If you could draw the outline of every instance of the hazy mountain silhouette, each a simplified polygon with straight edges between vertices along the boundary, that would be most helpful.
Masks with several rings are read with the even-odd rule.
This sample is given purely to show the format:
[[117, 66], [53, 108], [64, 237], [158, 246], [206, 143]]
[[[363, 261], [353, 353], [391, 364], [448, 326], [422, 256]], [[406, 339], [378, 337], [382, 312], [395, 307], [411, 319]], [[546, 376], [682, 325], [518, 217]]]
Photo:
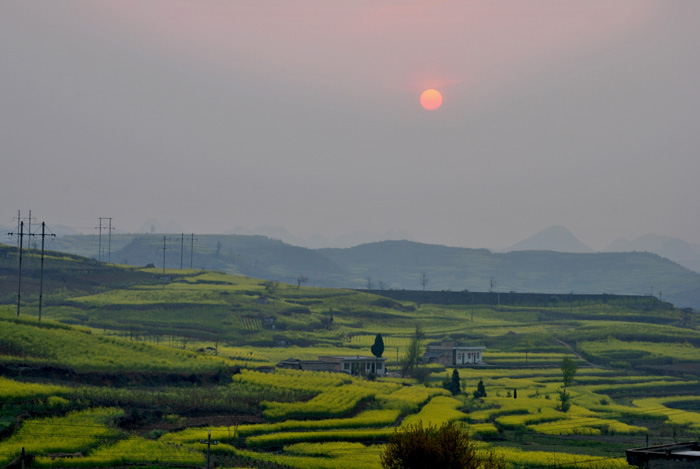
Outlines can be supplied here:
[[679, 306], [700, 307], [700, 275], [659, 255], [647, 252], [597, 253], [567, 253], [541, 250], [494, 253], [485, 249], [458, 248], [403, 241], [386, 241], [342, 249], [324, 249], [319, 251], [348, 274], [344, 281], [355, 287], [363, 288], [370, 277], [376, 287], [381, 280], [388, 289], [421, 289], [420, 278], [424, 271], [430, 280], [427, 290], [489, 291], [491, 278], [495, 283], [493, 291], [507, 292], [570, 293], [600, 293], [646, 295], [652, 286], [657, 291], [663, 291], [663, 298]]
[[547, 228], [528, 238], [517, 243], [509, 248], [503, 250], [504, 252], [534, 250], [539, 251], [543, 250], [548, 251], [578, 253], [590, 253], [595, 251], [577, 239], [568, 229], [560, 225]]
[[[405, 241], [386, 241], [364, 244], [350, 248], [307, 249], [262, 236], [224, 235], [198, 235], [194, 244], [193, 267], [218, 270], [295, 284], [299, 275], [309, 276], [309, 285], [351, 288], [366, 288], [369, 283], [375, 288], [407, 289], [412, 290], [422, 289], [421, 276], [424, 272], [429, 280], [426, 290], [436, 290], [553, 293], [648, 295], [652, 287], [655, 292], [663, 291], [663, 299], [682, 307], [700, 307], [700, 274], [657, 254], [646, 252], [568, 253], [547, 250], [535, 250], [495, 253], [485, 249], [460, 248]], [[164, 257], [162, 235], [132, 235], [112, 236], [112, 260], [135, 265], [153, 264], [162, 268]], [[56, 237], [53, 249], [92, 255], [97, 252], [97, 235]], [[166, 243], [165, 268], [189, 267], [190, 251], [187, 241], [176, 242], [174, 237]]]
[[157, 220], [153, 218], [150, 218], [134, 232], [139, 233], [155, 233], [166, 234], [183, 233], [184, 231], [176, 222], [170, 221], [166, 224], [162, 224]]
[[631, 251], [652, 252], [669, 259], [687, 268], [696, 272], [700, 272], [700, 252], [692, 245], [680, 239], [674, 237], [663, 235], [648, 234], [631, 241], [623, 238], [619, 238], [610, 243], [604, 250], [606, 252], [627, 252]]
[[381, 234], [376, 232], [359, 230], [341, 234], [330, 239], [320, 234], [315, 234], [306, 238], [292, 234], [285, 227], [264, 225], [251, 229], [241, 226], [237, 226], [232, 230], [227, 231], [226, 234], [250, 235], [256, 235], [265, 236], [272, 239], [276, 239], [292, 245], [313, 249], [332, 248], [346, 248], [368, 243], [384, 241], [385, 240], [411, 240], [412, 236], [408, 232], [397, 230], [389, 230]]

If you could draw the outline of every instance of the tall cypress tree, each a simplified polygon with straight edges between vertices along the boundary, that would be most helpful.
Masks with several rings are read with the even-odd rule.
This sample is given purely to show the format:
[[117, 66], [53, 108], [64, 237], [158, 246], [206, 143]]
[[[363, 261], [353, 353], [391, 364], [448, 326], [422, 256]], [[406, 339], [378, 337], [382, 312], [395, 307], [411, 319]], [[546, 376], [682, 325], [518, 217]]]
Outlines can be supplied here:
[[461, 392], [461, 388], [460, 377], [457, 369], [455, 367], [452, 374], [451, 379], [445, 379], [442, 384], [443, 388], [451, 392], [452, 395], [456, 395]]
[[460, 393], [461, 389], [460, 381], [460, 377], [457, 369], [455, 368], [453, 371], [451, 380], [450, 389], [449, 389], [453, 395], [456, 395]]
[[382, 357], [383, 352], [385, 347], [384, 346], [383, 339], [380, 333], [378, 333], [375, 338], [374, 344], [371, 346], [371, 350], [372, 354], [376, 357], [375, 374], [377, 374], [378, 358]]

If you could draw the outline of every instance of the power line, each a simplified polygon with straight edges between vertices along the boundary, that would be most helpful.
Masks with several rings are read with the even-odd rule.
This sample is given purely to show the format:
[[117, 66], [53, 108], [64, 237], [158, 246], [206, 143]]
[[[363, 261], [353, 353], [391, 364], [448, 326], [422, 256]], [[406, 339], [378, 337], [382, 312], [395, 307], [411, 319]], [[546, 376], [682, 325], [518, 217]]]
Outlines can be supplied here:
[[168, 238], [165, 234], [163, 237], [163, 247], [158, 249], [163, 249], [163, 255], [162, 286], [163, 290], [165, 287], [165, 271], [166, 253], [167, 249], [171, 249], [166, 246], [166, 242]]
[[184, 244], [184, 240], [186, 239], [184, 233], [182, 233], [180, 237], [176, 239], [181, 241], [180, 264], [180, 270], [184, 269], [183, 268], [183, 264]]
[[[20, 220], [20, 224], [18, 233], [8, 233], [8, 236], [12, 236], [17, 235], [19, 244], [18, 257], [18, 278], [17, 301], [17, 316], [19, 317], [21, 305], [21, 291], [22, 269], [22, 260], [23, 240], [24, 236], [32, 237], [37, 235], [28, 230], [27, 234], [24, 231], [24, 221]], [[40, 236], [42, 237], [41, 254], [40, 286], [39, 299], [39, 323], [41, 320], [43, 293], [44, 261], [45, 245], [45, 237], [48, 236], [55, 237], [54, 233], [46, 234], [46, 223], [42, 221], [42, 228]], [[31, 220], [31, 210], [29, 219]]]
[[42, 309], [43, 289], [44, 267], [44, 257], [45, 237], [50, 236], [55, 237], [55, 234], [45, 234], [46, 226], [45, 222], [42, 222], [42, 231], [40, 235], [42, 239], [41, 250], [40, 290], [39, 295], [39, 300], [38, 321], [41, 322]]
[[198, 239], [196, 238], [194, 238], [194, 233], [192, 233], [191, 236], [190, 240], [191, 240], [190, 252], [191, 256], [190, 263], [190, 269], [194, 268], [193, 267], [193, 252], [194, 241], [198, 241]]
[[23, 239], [25, 235], [29, 237], [34, 236], [29, 232], [24, 234], [24, 221], [20, 220], [18, 233], [8, 233], [8, 236], [18, 236], [18, 276], [17, 299], [17, 316], [19, 317], [20, 313], [21, 301], [21, 291], [22, 269], [22, 261]]
[[108, 226], [103, 229], [108, 230], [108, 262], [111, 262], [111, 233], [113, 229], [111, 222], [113, 221], [111, 217], [99, 217], [99, 226], [94, 228], [99, 230], [98, 243], [98, 261], [102, 261], [102, 247], [101, 249], [102, 242], [103, 220], [108, 220]]
[[[25, 220], [29, 222], [31, 227], [31, 209], [29, 212], [29, 217], [26, 217], [22, 218], [21, 215], [21, 210], [18, 210], [18, 212], [17, 217], [13, 217], [13, 220], [17, 219], [17, 233], [19, 233], [20, 229], [20, 223]], [[20, 257], [20, 239], [22, 238], [18, 238], [17, 241], [17, 259], [19, 265]], [[8, 233], [9, 236], [13, 235], [10, 233]]]
[[[184, 242], [186, 238], [183, 232], [180, 237], [176, 239], [181, 241], [180, 264], [180, 269], [183, 270]], [[193, 251], [194, 241], [198, 241], [198, 239], [194, 237], [194, 232], [189, 236], [190, 242], [190, 269], [192, 269], [193, 263]]]

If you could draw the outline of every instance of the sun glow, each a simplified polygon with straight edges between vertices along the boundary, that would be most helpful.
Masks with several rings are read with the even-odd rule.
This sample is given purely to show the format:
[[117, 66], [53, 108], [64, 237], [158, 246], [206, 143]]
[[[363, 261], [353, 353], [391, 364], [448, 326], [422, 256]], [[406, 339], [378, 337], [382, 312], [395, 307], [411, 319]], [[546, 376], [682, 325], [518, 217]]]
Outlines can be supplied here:
[[427, 110], [435, 110], [441, 107], [443, 99], [441, 93], [434, 89], [427, 89], [422, 93], [420, 98], [420, 102], [423, 108]]

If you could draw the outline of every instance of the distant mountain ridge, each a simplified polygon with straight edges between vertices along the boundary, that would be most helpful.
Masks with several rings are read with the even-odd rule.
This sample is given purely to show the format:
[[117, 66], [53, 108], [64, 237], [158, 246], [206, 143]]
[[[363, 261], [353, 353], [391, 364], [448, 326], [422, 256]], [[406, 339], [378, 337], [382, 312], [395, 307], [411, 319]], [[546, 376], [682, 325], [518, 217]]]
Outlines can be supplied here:
[[384, 241], [342, 250], [334, 249], [320, 250], [329, 258], [347, 271], [361, 286], [371, 277], [377, 283], [380, 279], [393, 289], [419, 289], [420, 274], [425, 272], [430, 280], [428, 290], [452, 290], [489, 291], [493, 280], [493, 291], [509, 292], [570, 293], [603, 293], [641, 295], [648, 294], [653, 286], [655, 292], [661, 291], [664, 299], [680, 306], [700, 307], [700, 275], [656, 254], [645, 252], [611, 253], [564, 253], [552, 251], [516, 251], [505, 253], [496, 253], [483, 249], [456, 248], [401, 241]]
[[[294, 246], [262, 236], [228, 235], [198, 235], [194, 244], [193, 267], [209, 269], [295, 284], [300, 275], [309, 277], [308, 285], [353, 288], [421, 289], [420, 277], [424, 273], [428, 280], [426, 289], [437, 290], [552, 293], [647, 295], [652, 291], [678, 306], [700, 308], [700, 274], [660, 256], [649, 252], [571, 253], [549, 251], [518, 251], [495, 253], [488, 250], [451, 247], [406, 241], [386, 241], [364, 244], [350, 248], [329, 248], [315, 250]], [[163, 235], [114, 235], [112, 239], [112, 260], [135, 265], [153, 264], [160, 268], [163, 264]], [[97, 251], [97, 236], [86, 235], [56, 239], [52, 243], [52, 249], [79, 253], [88, 251], [92, 257]], [[189, 267], [190, 251], [187, 243], [169, 240], [165, 253], [166, 268]]]
[[560, 225], [547, 228], [528, 238], [517, 243], [509, 248], [502, 250], [505, 252], [534, 250], [535, 251], [550, 251], [576, 253], [592, 253], [594, 251], [575, 237], [568, 229]]
[[652, 252], [669, 259], [687, 268], [696, 272], [700, 272], [700, 252], [692, 245], [680, 239], [671, 236], [647, 234], [632, 241], [623, 238], [619, 238], [610, 243], [604, 250], [606, 252], [628, 252], [632, 251], [647, 252]]
[[289, 232], [286, 228], [278, 226], [260, 226], [252, 230], [242, 226], [238, 226], [224, 233], [227, 234], [250, 235], [259, 235], [280, 240], [288, 244], [313, 249], [332, 248], [346, 248], [363, 244], [388, 240], [413, 240], [412, 236], [408, 232], [397, 230], [389, 230], [381, 234], [373, 231], [361, 230], [354, 231], [342, 234], [329, 239], [323, 235], [315, 234], [307, 238], [295, 235]]
[[153, 218], [149, 219], [134, 232], [139, 233], [158, 233], [162, 234], [181, 233], [185, 231], [176, 223], [171, 221], [164, 224]]

